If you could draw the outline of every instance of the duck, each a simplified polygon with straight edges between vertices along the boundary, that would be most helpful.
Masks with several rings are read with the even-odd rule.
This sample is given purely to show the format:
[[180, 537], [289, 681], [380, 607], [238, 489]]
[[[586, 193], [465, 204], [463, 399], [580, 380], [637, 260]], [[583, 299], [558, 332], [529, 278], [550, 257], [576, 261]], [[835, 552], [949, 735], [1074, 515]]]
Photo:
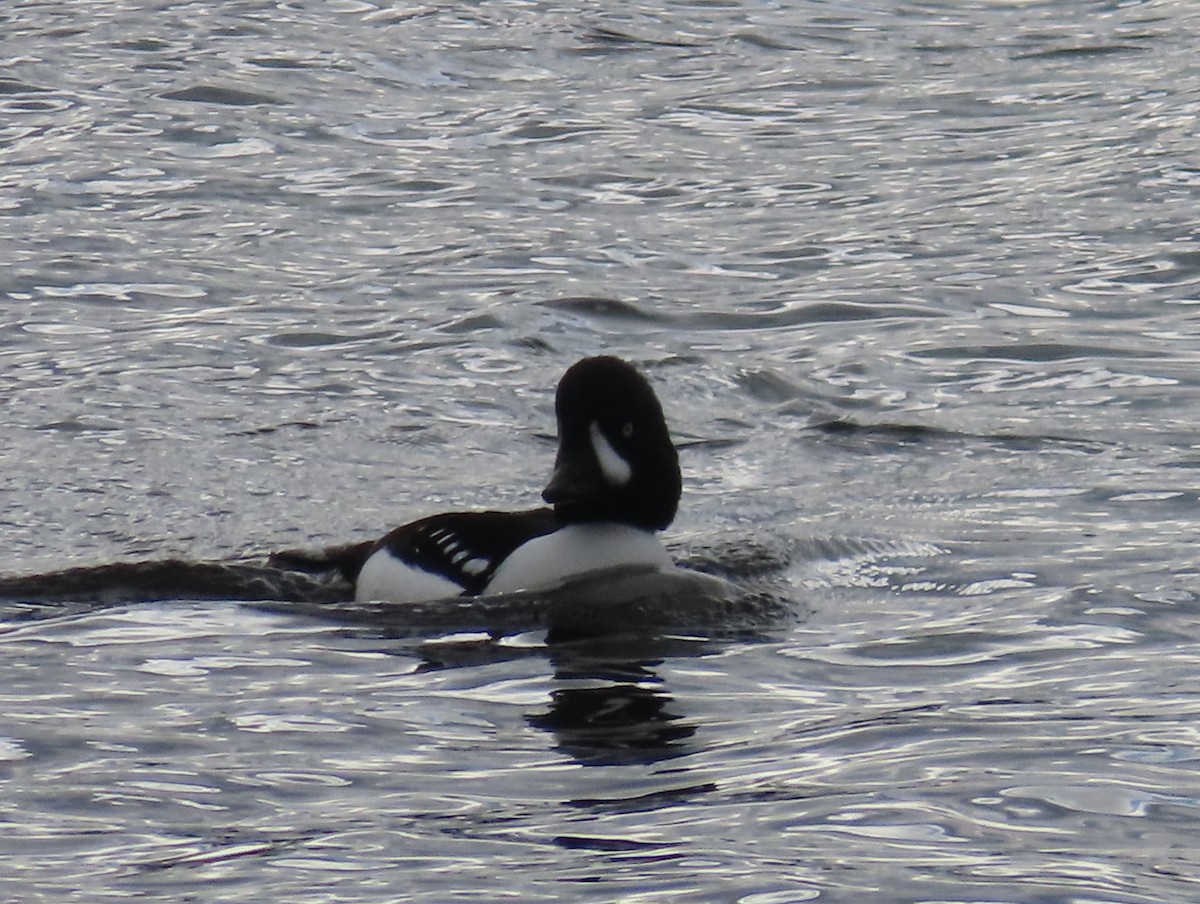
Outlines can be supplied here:
[[353, 584], [356, 602], [416, 603], [445, 598], [548, 590], [593, 572], [626, 567], [646, 567], [666, 571], [676, 567], [657, 535], [674, 521], [681, 497], [682, 483], [677, 451], [671, 439], [662, 407], [650, 383], [633, 365], [617, 357], [605, 355], [582, 359], [568, 368], [558, 384], [555, 399], [558, 445], [552, 474], [541, 494], [544, 505], [522, 511], [469, 511], [434, 514], [397, 527], [364, 549]]

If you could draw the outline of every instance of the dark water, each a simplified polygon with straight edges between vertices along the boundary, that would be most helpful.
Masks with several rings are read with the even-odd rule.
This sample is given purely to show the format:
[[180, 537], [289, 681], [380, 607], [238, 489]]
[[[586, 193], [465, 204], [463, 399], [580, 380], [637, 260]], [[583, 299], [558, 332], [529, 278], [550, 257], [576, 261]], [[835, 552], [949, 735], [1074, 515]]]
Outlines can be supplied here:
[[1200, 78], [1196, 6], [1166, 3], [683, 3], [652, 6], [515, 3], [466, 5], [18, 3], [0, 12], [0, 455], [0, 571], [19, 576], [151, 557], [214, 561], [366, 539], [403, 520], [446, 508], [527, 505], [544, 482], [553, 454], [552, 386], [571, 361], [604, 350], [633, 359], [657, 386], [683, 453], [685, 502], [667, 541], [684, 557], [715, 550], [730, 563], [744, 544], [787, 551], [780, 595], [790, 615], [745, 636], [705, 622], [632, 632], [621, 640], [548, 644], [536, 621], [497, 640], [206, 599], [104, 606], [11, 603], [0, 618], [0, 897], [6, 900], [613, 901], [1179, 902], [1200, 898], [1198, 522], [1200, 386]]

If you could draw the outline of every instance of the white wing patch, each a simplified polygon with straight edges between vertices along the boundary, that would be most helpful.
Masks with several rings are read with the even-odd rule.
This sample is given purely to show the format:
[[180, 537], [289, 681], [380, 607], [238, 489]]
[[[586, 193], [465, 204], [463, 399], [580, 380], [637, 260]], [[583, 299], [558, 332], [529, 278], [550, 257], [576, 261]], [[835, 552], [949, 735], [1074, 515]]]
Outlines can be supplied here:
[[632, 477], [632, 469], [628, 462], [613, 448], [604, 435], [597, 422], [593, 421], [590, 426], [589, 431], [594, 452], [601, 471], [605, 479], [610, 485], [618, 487], [626, 485]]
[[461, 570], [466, 574], [473, 577], [480, 575], [490, 567], [491, 562], [487, 559], [476, 557], [465, 561], [461, 566]]
[[477, 576], [487, 570], [491, 564], [490, 560], [473, 554], [472, 550], [462, 545], [453, 531], [445, 528], [438, 528], [430, 533], [428, 538], [436, 545], [440, 553], [447, 557], [451, 565], [463, 573], [470, 576]]

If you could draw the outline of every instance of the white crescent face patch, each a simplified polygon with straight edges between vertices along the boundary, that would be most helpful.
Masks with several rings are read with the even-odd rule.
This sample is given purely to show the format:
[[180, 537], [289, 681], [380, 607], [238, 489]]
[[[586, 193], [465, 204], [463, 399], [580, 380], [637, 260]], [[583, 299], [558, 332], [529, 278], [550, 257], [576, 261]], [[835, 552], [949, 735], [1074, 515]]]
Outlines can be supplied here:
[[632, 475], [632, 469], [628, 462], [613, 448], [604, 435], [597, 422], [593, 421], [590, 425], [589, 432], [594, 452], [602, 474], [605, 480], [611, 485], [617, 487], [627, 485]]

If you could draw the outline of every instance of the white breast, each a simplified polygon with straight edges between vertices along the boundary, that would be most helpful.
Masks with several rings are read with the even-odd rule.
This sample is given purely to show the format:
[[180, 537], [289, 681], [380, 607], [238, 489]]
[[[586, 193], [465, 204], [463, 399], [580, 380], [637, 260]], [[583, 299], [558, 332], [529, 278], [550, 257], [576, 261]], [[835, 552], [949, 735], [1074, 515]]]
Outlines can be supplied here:
[[488, 594], [545, 589], [591, 571], [622, 566], [650, 566], [660, 568], [673, 568], [673, 563], [655, 533], [626, 525], [603, 522], [573, 525], [529, 541], [513, 552], [501, 565], [486, 588]]

